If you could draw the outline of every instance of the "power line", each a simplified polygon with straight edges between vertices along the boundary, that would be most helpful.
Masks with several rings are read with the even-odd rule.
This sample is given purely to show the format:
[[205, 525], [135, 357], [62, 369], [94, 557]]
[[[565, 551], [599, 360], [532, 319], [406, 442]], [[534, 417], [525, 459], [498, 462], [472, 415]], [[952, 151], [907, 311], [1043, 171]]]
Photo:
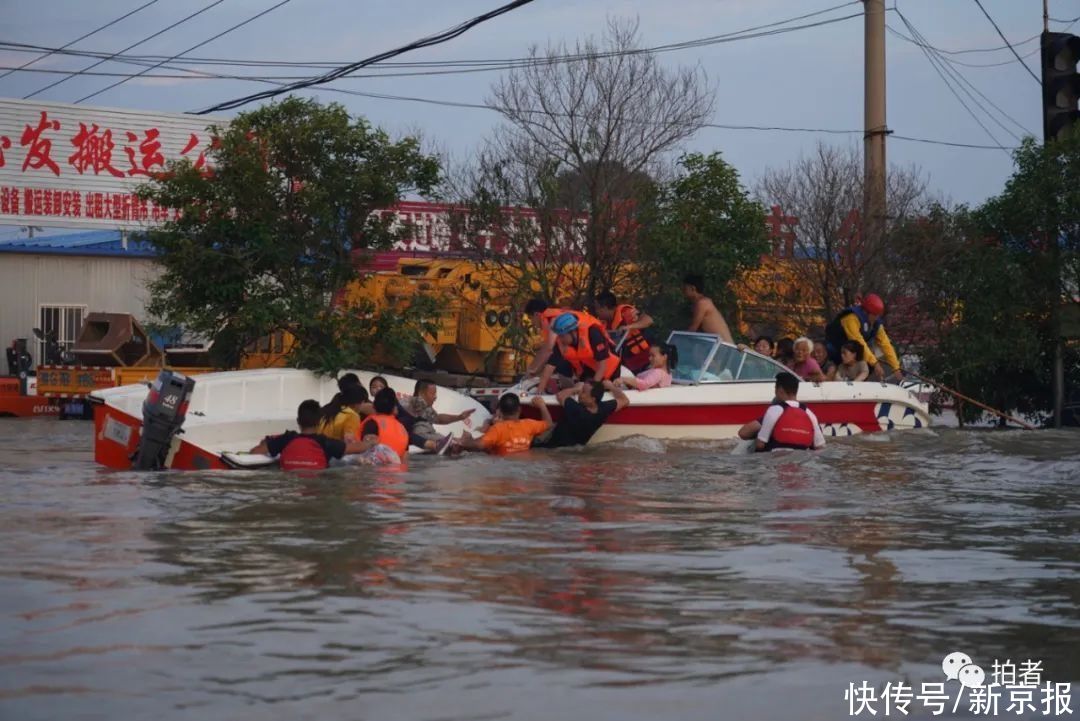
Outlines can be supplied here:
[[[1003, 117], [1009, 121], [1023, 133], [1034, 136], [1034, 133], [1006, 112], [969, 80], [958, 68], [942, 66], [954, 80], [959, 80], [962, 84], [961, 88], [970, 99], [997, 125], [1016, 140], [1020, 142], [1021, 138], [1005, 126], [962, 86], [970, 88]], [[907, 21], [908, 27], [912, 30], [918, 44], [935, 53], [936, 49], [921, 32], [914, 28], [914, 25]], [[956, 63], [952, 59], [939, 55], [938, 59], [947, 63]]]
[[[958, 60], [945, 55], [954, 55], [978, 52], [990, 52], [1007, 49], [1005, 47], [990, 49], [978, 49], [955, 51], [946, 50], [936, 46], [921, 42], [888, 25], [887, 30], [896, 37], [919, 47], [925, 47], [938, 53], [941, 58], [952, 65], [973, 68], [988, 68], [999, 67], [1011, 64], [1015, 61], [1011, 59], [1006, 61], [987, 63], [975, 63]], [[1041, 51], [1037, 46], [1035, 49], [1021, 56], [1027, 58]], [[1018, 46], [1040, 37], [1036, 36], [1017, 44]]]
[[268, 99], [284, 93], [330, 82], [363, 67], [421, 48], [443, 43], [460, 36], [475, 26], [531, 3], [535, 0], [512, 0], [512, 2], [464, 22], [443, 32], [370, 57], [355, 63], [349, 64], [318, 77], [305, 81], [295, 82], [273, 90], [269, 90], [217, 104], [196, 114], [205, 114], [222, 110], [233, 109], [257, 100]]
[[[722, 36], [716, 36], [649, 48], [589, 54], [578, 54], [549, 57], [521, 58], [506, 61], [502, 64], [486, 64], [491, 61], [467, 61], [476, 63], [478, 67], [458, 67], [456, 61], [445, 63], [454, 69], [419, 71], [376, 73], [359, 75], [351, 74], [343, 77], [349, 79], [431, 76], [507, 70], [542, 65], [548, 65], [620, 56], [671, 51], [758, 38], [817, 27], [858, 17], [862, 14], [854, 14], [809, 24], [782, 28], [765, 33], [751, 33], [743, 31]], [[115, 62], [144, 66], [148, 69], [136, 74], [99, 71], [82, 71], [82, 75], [108, 77], [139, 77], [173, 79], [228, 79], [253, 81], [264, 80], [307, 80], [310, 76], [303, 75], [228, 75], [212, 74], [171, 64], [177, 57], [151, 62], [142, 59], [150, 56], [118, 56], [110, 58]], [[188, 74], [184, 75], [157, 74], [147, 75], [148, 70], [160, 67], [177, 70]], [[20, 44], [0, 42], [0, 46], [25, 52], [33, 52]], [[26, 70], [26, 72], [37, 72], [65, 74], [69, 71], [51, 69], [47, 70]], [[67, 54], [100, 58], [100, 54], [78, 51]], [[416, 63], [411, 66], [443, 67], [437, 63]], [[390, 67], [389, 63], [372, 68]], [[407, 62], [393, 66], [410, 66]]]
[[1007, 150], [967, 104], [953, 86], [945, 70], [948, 66], [932, 53], [929, 48], [924, 46], [925, 40], [898, 8], [897, 13], [913, 37], [921, 41], [920, 47], [935, 71], [964, 109], [983, 130], [998, 148], [1007, 153]]
[[117, 81], [102, 89], [76, 100], [76, 104], [97, 96], [134, 78], [142, 76], [154, 69], [189, 52], [199, 48], [269, 13], [286, 4], [292, 0], [282, 0], [276, 4], [213, 36], [164, 61], [159, 62], [133, 75]]
[[1041, 86], [1041, 81], [1030, 69], [1013, 46], [1009, 42], [996, 22], [983, 6], [980, 0], [974, 0], [976, 4], [991, 23], [999, 35], [1014, 55], [1020, 64], [1036, 82]]
[[[91, 70], [116, 56], [142, 44], [174, 28], [222, 3], [225, 0], [215, 0], [214, 2], [195, 12], [141, 40], [121, 50], [109, 57], [101, 60], [83, 70]], [[80, 71], [76, 71], [65, 77], [30, 94], [23, 96], [23, 99], [29, 99], [49, 89], [57, 86], [82, 73]]]
[[91, 36], [116, 24], [130, 16], [158, 2], [160, 0], [148, 0], [150, 1], [121, 16], [69, 42], [58, 49], [44, 54], [25, 63], [20, 67], [11, 69], [0, 75], [0, 79], [6, 77], [14, 72], [24, 69], [54, 54], [60, 50], [64, 50], [77, 43]]

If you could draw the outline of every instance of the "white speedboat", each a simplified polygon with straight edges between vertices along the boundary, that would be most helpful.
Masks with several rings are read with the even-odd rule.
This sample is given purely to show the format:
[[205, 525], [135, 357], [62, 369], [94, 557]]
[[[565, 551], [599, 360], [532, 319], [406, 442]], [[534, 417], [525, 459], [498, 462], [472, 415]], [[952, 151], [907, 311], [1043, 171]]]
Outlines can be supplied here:
[[[245, 453], [266, 436], [296, 429], [296, 409], [303, 400], [314, 399], [321, 404], [328, 403], [338, 390], [334, 379], [295, 369], [263, 369], [209, 373], [193, 377], [194, 389], [181, 414], [182, 429], [176, 436], [169, 435], [162, 467], [183, 470], [255, 467], [270, 462], [269, 457]], [[95, 461], [110, 468], [131, 469], [133, 457], [138, 453], [144, 426], [143, 402], [156, 390], [139, 384], [95, 391], [89, 395], [94, 408], [95, 440]], [[449, 389], [439, 387], [435, 407], [439, 413], [457, 414], [471, 408], [475, 412], [464, 421], [437, 427], [440, 431], [454, 434], [477, 427], [490, 417], [488, 410], [474, 399]], [[411, 393], [416, 380], [392, 375], [382, 375], [400, 396]], [[376, 373], [354, 370], [366, 388]]]
[[[631, 405], [611, 416], [592, 438], [590, 445], [636, 435], [662, 439], [709, 440], [735, 439], [739, 428], [748, 421], [760, 419], [774, 398], [775, 374], [789, 369], [770, 358], [723, 342], [711, 334], [672, 332], [667, 341], [677, 346], [679, 362], [670, 387], [627, 392]], [[925, 427], [930, 425], [928, 406], [916, 394], [895, 384], [876, 382], [838, 382], [800, 383], [798, 396], [816, 415], [826, 436], [847, 436], [871, 432]], [[561, 410], [553, 396], [544, 396], [554, 419], [558, 421]], [[487, 390], [482, 395], [497, 395], [499, 391]]]

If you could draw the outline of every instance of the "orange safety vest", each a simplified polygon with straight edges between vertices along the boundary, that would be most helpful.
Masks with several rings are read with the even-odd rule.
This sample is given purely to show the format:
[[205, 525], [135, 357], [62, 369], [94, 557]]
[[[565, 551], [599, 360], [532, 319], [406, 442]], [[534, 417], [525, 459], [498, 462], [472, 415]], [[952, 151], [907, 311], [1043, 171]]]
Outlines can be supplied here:
[[[622, 346], [622, 355], [625, 357], [638, 357], [648, 353], [650, 348], [649, 344], [642, 333], [637, 328], [629, 332]], [[615, 309], [614, 314], [609, 326], [609, 330], [617, 330], [622, 323], [624, 311], [631, 310], [637, 313], [637, 309], [633, 306], [629, 304], [618, 304]]]
[[378, 429], [378, 442], [392, 448], [404, 462], [408, 453], [409, 437], [405, 427], [393, 415], [381, 414], [373, 414], [367, 418], [376, 422]]
[[[614, 355], [614, 345], [611, 341], [602, 322], [589, 314], [581, 311], [568, 311], [577, 317], [579, 325], [576, 331], [578, 342], [576, 346], [562, 343], [557, 343], [563, 359], [569, 363], [576, 375], [580, 376], [587, 367], [595, 372], [598, 362], [594, 356], [592, 347], [588, 340], [588, 331], [593, 327], [599, 328], [603, 333], [611, 351], [611, 356], [618, 360], [618, 356]], [[620, 367], [618, 362], [608, 365], [608, 371], [604, 378], [595, 380], [604, 380], [614, 378], [619, 373]]]

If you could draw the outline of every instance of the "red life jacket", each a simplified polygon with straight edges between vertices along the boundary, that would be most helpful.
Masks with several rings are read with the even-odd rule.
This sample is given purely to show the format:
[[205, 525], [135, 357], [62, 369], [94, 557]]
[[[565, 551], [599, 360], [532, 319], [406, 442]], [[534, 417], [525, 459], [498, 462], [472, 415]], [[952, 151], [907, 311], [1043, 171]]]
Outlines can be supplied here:
[[381, 414], [373, 414], [367, 418], [374, 421], [378, 427], [378, 442], [392, 448], [404, 462], [407, 456], [409, 441], [408, 433], [402, 424], [393, 415]]
[[813, 423], [805, 405], [800, 402], [796, 408], [783, 401], [775, 401], [772, 405], [779, 405], [784, 409], [774, 427], [765, 449], [767, 451], [780, 448], [808, 450], [813, 448], [815, 431]]
[[[575, 332], [577, 341], [576, 345], [558, 343], [559, 350], [562, 357], [571, 367], [577, 376], [581, 376], [586, 368], [590, 369], [595, 372], [599, 363], [594, 356], [593, 349], [588, 339], [589, 330], [594, 327], [598, 328], [604, 335], [612, 357], [618, 360], [614, 353], [614, 345], [608, 336], [602, 322], [589, 314], [581, 311], [568, 311], [578, 318], [578, 327]], [[608, 362], [608, 368], [604, 378], [595, 378], [595, 380], [604, 380], [616, 377], [620, 370], [619, 362]]]
[[[622, 345], [621, 352], [622, 357], [629, 362], [628, 366], [640, 366], [643, 361], [646, 366], [648, 364], [649, 344], [639, 329], [629, 331]], [[632, 311], [636, 315], [638, 310], [630, 304], [620, 304], [615, 307], [614, 315], [608, 326], [609, 330], [617, 330], [623, 323], [623, 316], [626, 311]], [[636, 372], [634, 367], [630, 368]]]
[[328, 460], [322, 447], [313, 437], [302, 435], [296, 435], [282, 450], [279, 459], [281, 469], [286, 471], [299, 470], [316, 470], [328, 468]]

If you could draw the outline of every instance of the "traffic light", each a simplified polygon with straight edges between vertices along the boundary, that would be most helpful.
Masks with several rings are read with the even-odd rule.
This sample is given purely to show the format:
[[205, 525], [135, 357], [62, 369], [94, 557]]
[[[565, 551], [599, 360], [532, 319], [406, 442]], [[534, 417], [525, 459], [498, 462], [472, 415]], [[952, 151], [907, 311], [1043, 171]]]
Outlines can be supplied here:
[[1044, 144], [1063, 137], [1069, 132], [1080, 132], [1080, 110], [1077, 105], [1080, 94], [1080, 75], [1077, 71], [1077, 65], [1080, 60], [1080, 37], [1064, 33], [1044, 32], [1042, 36], [1042, 75], [1044, 130]]

